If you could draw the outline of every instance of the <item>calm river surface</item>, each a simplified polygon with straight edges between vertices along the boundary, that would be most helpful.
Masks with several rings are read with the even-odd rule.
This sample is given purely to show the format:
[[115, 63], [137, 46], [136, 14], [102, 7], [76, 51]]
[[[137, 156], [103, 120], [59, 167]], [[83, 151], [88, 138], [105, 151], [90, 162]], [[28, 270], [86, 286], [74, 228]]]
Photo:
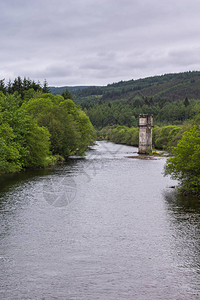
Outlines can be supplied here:
[[9, 175], [0, 180], [0, 240], [0, 281], [1, 285], [0, 299], [19, 299], [108, 300], [118, 300], [124, 299], [143, 300], [170, 299], [181, 300], [200, 299], [200, 202], [194, 198], [179, 198], [170, 186], [177, 183], [169, 178], [162, 175], [165, 158], [160, 158], [156, 160], [140, 160], [127, 157], [136, 154], [137, 148], [102, 142], [98, 142], [84, 159], [72, 159], [69, 163], [52, 169], [26, 172], [16, 175]]

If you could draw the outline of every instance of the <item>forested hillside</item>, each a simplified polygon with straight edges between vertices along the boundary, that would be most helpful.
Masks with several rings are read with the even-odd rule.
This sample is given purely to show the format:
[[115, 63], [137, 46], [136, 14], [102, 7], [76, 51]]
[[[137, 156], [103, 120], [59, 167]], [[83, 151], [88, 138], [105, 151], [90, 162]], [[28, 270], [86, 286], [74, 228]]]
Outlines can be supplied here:
[[50, 86], [49, 88], [50, 92], [54, 95], [60, 94], [61, 95], [66, 89], [71, 93], [76, 94], [76, 92], [80, 90], [86, 89], [89, 87], [87, 86], [66, 86], [58, 87]]
[[100, 129], [107, 126], [118, 125], [124, 125], [129, 127], [138, 125], [138, 115], [141, 113], [149, 113], [154, 114], [154, 122], [159, 125], [176, 124], [180, 124], [185, 120], [193, 118], [200, 109], [200, 72], [195, 71], [193, 72], [189, 72], [174, 74], [168, 74], [161, 76], [156, 76], [142, 79], [118, 82], [103, 87], [97, 86], [85, 88], [78, 88], [71, 91], [75, 103], [80, 104], [81, 106], [89, 117], [92, 123], [96, 128]]
[[111, 101], [119, 99], [126, 101], [134, 101], [135, 97], [147, 98], [150, 102], [152, 99], [157, 102], [161, 101], [159, 100], [172, 101], [182, 100], [188, 97], [194, 99], [198, 99], [200, 92], [200, 72], [196, 71], [192, 72], [187, 72], [175, 74], [167, 74], [160, 76], [149, 77], [142, 79], [125, 81], [121, 81], [117, 83], [109, 84], [104, 87], [89, 87], [85, 89], [77, 89], [74, 93], [74, 100], [78, 103], [85, 103], [89, 101], [93, 101], [98, 96], [99, 100], [104, 101]]
[[[121, 82], [102, 88], [96, 87], [95, 91], [103, 91], [101, 96], [99, 92], [92, 96], [83, 97], [81, 104], [87, 114], [90, 118], [95, 127], [100, 128], [113, 125], [125, 125], [129, 127], [138, 125], [138, 115], [141, 113], [149, 113], [154, 115], [154, 123], [160, 125], [175, 124], [179, 124], [188, 119], [192, 118], [200, 108], [200, 79], [200, 72], [185, 72], [187, 73], [171, 74], [147, 78], [134, 81]], [[83, 95], [87, 92], [87, 88], [83, 91], [78, 91], [76, 92]], [[76, 100], [79, 104], [79, 96], [74, 95]], [[88, 91], [92, 92], [92, 87]]]

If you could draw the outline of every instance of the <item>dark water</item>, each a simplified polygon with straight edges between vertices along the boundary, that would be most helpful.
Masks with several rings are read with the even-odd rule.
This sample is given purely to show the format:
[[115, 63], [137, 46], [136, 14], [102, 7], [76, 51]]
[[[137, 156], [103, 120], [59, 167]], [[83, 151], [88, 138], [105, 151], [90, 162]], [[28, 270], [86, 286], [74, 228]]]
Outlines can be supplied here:
[[83, 159], [71, 160], [68, 164], [51, 169], [24, 173], [13, 176], [8, 176], [1, 180], [0, 205], [1, 214], [0, 225], [1, 230], [0, 261], [0, 278], [1, 288], [0, 299], [62, 299], [99, 300], [133, 299], [137, 300], [176, 299], [200, 299], [200, 204], [197, 198], [179, 198], [173, 189], [168, 188], [177, 183], [162, 175], [165, 159], [161, 158], [157, 160], [142, 160], [126, 158], [138, 149], [132, 147], [116, 145], [109, 143], [101, 142]]

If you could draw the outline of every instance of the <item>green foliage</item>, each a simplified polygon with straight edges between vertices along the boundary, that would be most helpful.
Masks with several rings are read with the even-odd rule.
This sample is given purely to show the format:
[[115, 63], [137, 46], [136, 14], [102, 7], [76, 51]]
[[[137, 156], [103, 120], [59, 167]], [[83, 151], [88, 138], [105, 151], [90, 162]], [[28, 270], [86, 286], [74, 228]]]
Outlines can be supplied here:
[[14, 94], [4, 94], [0, 91], [0, 173], [20, 171], [23, 168], [37, 167], [40, 166], [44, 167], [50, 164], [54, 164], [63, 159], [62, 156], [66, 158], [70, 155], [77, 153], [83, 155], [88, 146], [92, 143], [95, 137], [93, 127], [85, 113], [69, 99], [65, 100], [62, 96], [54, 96], [48, 93], [44, 94], [40, 91], [35, 92], [33, 88], [24, 92], [24, 101], [16, 91]]
[[77, 153], [80, 155], [83, 155], [89, 144], [91, 146], [95, 138], [95, 133], [92, 125], [88, 117], [84, 112], [79, 109], [76, 121], [77, 126], [80, 133], [80, 137], [79, 144], [77, 149]]
[[64, 99], [61, 95], [54, 96], [51, 94], [43, 94], [41, 98], [35, 98], [31, 99], [26, 103], [22, 104], [22, 109], [24, 110], [34, 118], [39, 126], [43, 126], [47, 128], [50, 132], [51, 150], [53, 154], [59, 154], [66, 158], [70, 155], [78, 153], [82, 155], [90, 144], [94, 141], [94, 130], [90, 122], [88, 117], [75, 105], [73, 101], [69, 99]]
[[182, 139], [178, 142], [177, 146], [173, 148], [173, 152], [174, 156], [169, 158], [165, 170], [166, 174], [170, 174], [174, 178], [179, 180], [182, 186], [182, 190], [190, 193], [194, 193], [199, 194], [200, 192], [200, 126], [193, 126], [190, 131], [186, 131], [183, 135]]
[[4, 83], [5, 79], [2, 80], [0, 80], [0, 91], [4, 93], [5, 94], [6, 93], [6, 89], [5, 82]]
[[100, 131], [97, 132], [98, 136], [99, 137], [109, 140], [115, 143], [130, 145], [134, 146], [138, 146], [139, 134], [139, 129], [134, 127], [130, 128], [125, 126], [118, 126], [115, 128], [109, 127], [105, 128]]
[[64, 89], [66, 90], [60, 95], [62, 95], [64, 99], [73, 99], [72, 95], [69, 91], [68, 89]]
[[43, 93], [50, 93], [50, 87], [49, 89], [47, 81], [45, 78], [42, 90]]
[[97, 129], [101, 129], [104, 127], [116, 125], [122, 125], [130, 127], [134, 126], [138, 126], [138, 118], [139, 114], [143, 113], [154, 114], [154, 123], [158, 125], [165, 125], [169, 124], [178, 125], [183, 123], [183, 121], [192, 119], [200, 110], [200, 100], [190, 100], [189, 105], [185, 105], [184, 101], [170, 102], [162, 103], [162, 107], [160, 107], [160, 103], [149, 104], [150, 98], [148, 101], [137, 97], [131, 102], [123, 102], [118, 100], [109, 102], [88, 103], [82, 106], [84, 110], [89, 117], [92, 123]]
[[32, 89], [35, 91], [39, 91], [48, 92], [49, 90], [49, 88], [47, 86], [47, 82], [45, 79], [43, 89], [38, 81], [38, 83], [35, 83], [37, 82], [30, 80], [28, 77], [28, 80], [25, 76], [23, 79], [19, 76], [17, 78], [16, 77], [12, 83], [10, 79], [7, 84], [6, 86], [5, 81], [4, 83], [5, 79], [0, 80], [0, 92], [1, 90], [4, 94], [9, 93], [7, 94], [12, 94], [16, 92], [20, 95], [23, 100], [26, 92], [27, 91], [31, 89]]
[[57, 87], [51, 86], [50, 88], [49, 86], [50, 92], [51, 94], [56, 95], [62, 95], [62, 94], [66, 89], [70, 90], [68, 91], [74, 95], [76, 93], [80, 93], [78, 92], [84, 90], [82, 89], [86, 89], [89, 87], [87, 86], [67, 86]]
[[184, 101], [184, 104], [186, 108], [190, 103], [187, 97], [186, 97]]
[[162, 128], [157, 127], [154, 129], [153, 130], [153, 140], [155, 148], [161, 149], [165, 149], [168, 147], [169, 147], [170, 142], [172, 142], [173, 138], [178, 134], [181, 129], [180, 127], [174, 125], [168, 125], [170, 126], [166, 126], [160, 127]]
[[39, 127], [36, 123], [26, 112], [22, 111], [20, 107], [21, 99], [17, 94], [9, 95], [4, 96], [1, 92], [0, 97], [0, 165], [0, 173], [20, 171], [24, 167], [45, 166], [46, 155], [49, 155], [49, 134], [47, 130]]
[[26, 167], [35, 167], [40, 166], [44, 167], [48, 165], [47, 160], [47, 159], [50, 154], [50, 134], [47, 128], [43, 127], [39, 127], [34, 121], [30, 120], [26, 123], [26, 132], [23, 137], [24, 141], [23, 146], [25, 148], [26, 152], [24, 158], [22, 155], [22, 165]]
[[[91, 86], [87, 88], [80, 87], [72, 91], [75, 102], [83, 105], [88, 103], [88, 97], [89, 95], [92, 103], [92, 97], [96, 96], [100, 96], [100, 100], [103, 102], [108, 102], [117, 100], [124, 101], [134, 102], [136, 98], [140, 98], [145, 101], [147, 105], [151, 105], [156, 102], [163, 101], [173, 101], [183, 100], [187, 97], [191, 99], [199, 99], [200, 88], [199, 84], [200, 80], [200, 72], [195, 71], [193, 72], [187, 72], [175, 74], [167, 74], [160, 76], [149, 77], [142, 79], [125, 81], [121, 81], [117, 83], [109, 84], [103, 87], [101, 86]], [[57, 88], [58, 94], [61, 88]], [[55, 94], [57, 92], [54, 90]]]
[[[170, 152], [172, 147], [177, 145], [177, 143], [181, 138], [184, 133], [187, 129], [191, 128], [192, 124], [187, 122], [185, 125], [179, 126], [172, 125], [159, 127], [158, 125], [153, 128], [152, 137], [153, 147], [162, 150], [166, 150]], [[97, 138], [100, 139], [109, 140], [116, 143], [127, 144], [127, 145], [138, 146], [139, 140], [139, 127], [132, 127], [130, 128], [126, 126], [109, 126], [97, 131]]]
[[0, 127], [0, 172], [13, 172], [18, 171], [20, 170], [22, 166], [20, 162], [20, 158], [19, 147], [18, 143], [15, 140], [15, 135], [12, 128], [7, 124], [1, 124]]
[[[140, 113], [154, 114], [154, 123], [161, 126], [170, 124], [177, 125], [181, 124], [186, 120], [192, 119], [197, 114], [197, 110], [193, 108], [196, 106], [200, 112], [200, 102], [199, 98], [200, 92], [200, 72], [184, 72], [186, 73], [170, 74], [166, 74], [162, 76], [157, 76], [136, 80], [122, 81], [104, 86], [95, 86], [86, 88], [80, 87], [69, 91], [72, 93], [75, 103], [80, 104], [90, 119], [93, 125], [98, 129], [109, 126], [118, 125], [130, 127], [138, 125], [138, 117]], [[58, 92], [59, 94], [62, 88], [58, 88]]]

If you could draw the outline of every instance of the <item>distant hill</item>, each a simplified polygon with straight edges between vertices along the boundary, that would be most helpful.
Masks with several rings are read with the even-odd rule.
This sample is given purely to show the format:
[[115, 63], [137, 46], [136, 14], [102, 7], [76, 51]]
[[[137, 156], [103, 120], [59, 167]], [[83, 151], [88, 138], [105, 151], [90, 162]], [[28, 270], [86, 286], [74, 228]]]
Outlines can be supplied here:
[[152, 98], [156, 101], [163, 99], [167, 101], [173, 101], [182, 100], [186, 98], [199, 99], [200, 97], [200, 72], [195, 71], [193, 72], [188, 72], [173, 74], [167, 74], [160, 76], [149, 77], [142, 79], [125, 81], [121, 81], [117, 83], [110, 84], [104, 87], [89, 87], [85, 89], [77, 89], [74, 93], [74, 97], [76, 102], [81, 103], [92, 101], [92, 103], [96, 99], [103, 101], [127, 100], [132, 101], [135, 97], [139, 96], [143, 98], [147, 97]]
[[50, 86], [49, 88], [51, 93], [54, 95], [60, 94], [58, 95], [61, 95], [67, 88], [71, 93], [75, 93], [78, 90], [84, 89], [89, 87], [87, 86], [66, 86], [58, 87]]
[[[104, 86], [72, 87], [74, 88], [67, 87], [72, 94], [75, 103], [81, 105], [95, 127], [99, 129], [107, 126], [124, 125], [129, 127], [138, 125], [138, 116], [142, 113], [149, 113], [154, 115], [154, 123], [163, 125], [170, 124], [181, 124], [186, 120], [193, 118], [200, 110], [200, 71], [194, 71], [192, 72], [188, 72], [173, 74], [168, 74], [140, 79], [136, 80], [122, 81]], [[65, 87], [56, 90], [57, 93], [62, 91], [67, 88]]]
[[106, 101], [106, 102], [119, 100], [122, 101], [133, 101], [135, 97], [151, 98], [155, 101], [159, 101], [163, 100], [168, 101], [176, 101], [185, 99], [187, 97], [191, 99], [200, 99], [200, 71], [194, 71], [192, 72], [185, 72], [181, 73], [167, 74], [159, 76], [149, 77], [141, 79], [125, 81], [121, 81], [117, 83], [109, 84], [106, 86], [76, 86], [72, 87], [68, 86], [60, 87], [50, 87], [51, 93], [54, 94], [61, 94], [67, 88], [72, 94], [76, 103], [81, 104], [89, 102], [93, 103], [99, 101]]

